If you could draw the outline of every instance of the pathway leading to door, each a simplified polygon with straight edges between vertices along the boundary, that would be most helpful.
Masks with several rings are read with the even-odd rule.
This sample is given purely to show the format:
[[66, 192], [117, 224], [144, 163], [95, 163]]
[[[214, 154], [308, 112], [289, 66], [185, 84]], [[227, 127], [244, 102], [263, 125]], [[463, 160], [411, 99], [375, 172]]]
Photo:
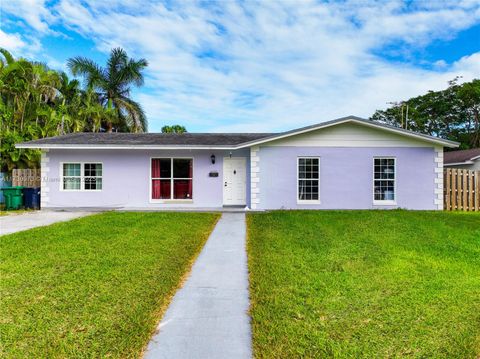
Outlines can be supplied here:
[[246, 226], [244, 213], [224, 213], [216, 226], [194, 265], [189, 277], [183, 286], [175, 295], [158, 328], [158, 333], [154, 335], [148, 346], [144, 357], [148, 359], [157, 358], [251, 358], [251, 336], [250, 319], [248, 315], [249, 302], [246, 245]]

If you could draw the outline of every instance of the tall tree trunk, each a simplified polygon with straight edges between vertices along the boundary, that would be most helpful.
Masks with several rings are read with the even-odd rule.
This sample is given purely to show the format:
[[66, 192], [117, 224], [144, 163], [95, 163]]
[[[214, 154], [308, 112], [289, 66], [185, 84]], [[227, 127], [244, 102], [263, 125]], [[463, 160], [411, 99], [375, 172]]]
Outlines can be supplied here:
[[[61, 131], [60, 135], [64, 135], [65, 134], [64, 129], [64, 116], [65, 118], [64, 114], [62, 114], [61, 127]], [[65, 105], [65, 97], [62, 102], [62, 113]]]
[[[113, 99], [109, 98], [107, 103], [108, 115], [110, 115], [112, 107], [113, 107], [112, 100]], [[108, 121], [107, 124], [107, 131], [108, 133], [112, 133], [113, 125], [111, 121]]]

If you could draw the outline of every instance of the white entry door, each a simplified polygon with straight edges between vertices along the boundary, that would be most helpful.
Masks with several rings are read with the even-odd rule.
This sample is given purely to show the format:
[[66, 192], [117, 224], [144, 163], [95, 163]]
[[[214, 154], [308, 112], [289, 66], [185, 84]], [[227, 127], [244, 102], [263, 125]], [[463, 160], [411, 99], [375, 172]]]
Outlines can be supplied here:
[[235, 157], [233, 158], [225, 157], [223, 163], [223, 203], [225, 205], [246, 205], [246, 159], [243, 157]]

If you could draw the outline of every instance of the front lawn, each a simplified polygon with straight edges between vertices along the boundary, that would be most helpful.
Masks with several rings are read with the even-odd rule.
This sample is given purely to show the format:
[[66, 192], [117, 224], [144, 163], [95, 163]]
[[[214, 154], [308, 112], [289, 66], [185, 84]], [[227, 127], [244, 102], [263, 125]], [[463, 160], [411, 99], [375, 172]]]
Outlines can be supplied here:
[[432, 212], [384, 211], [279, 211], [248, 216], [248, 244], [254, 348], [255, 357], [261, 358], [318, 357], [366, 357], [480, 358], [480, 214]]
[[0, 237], [0, 357], [24, 358], [71, 357], [138, 357], [153, 333], [160, 317], [195, 257], [199, 252], [218, 218], [218, 214], [200, 213], [120, 213], [110, 212]]

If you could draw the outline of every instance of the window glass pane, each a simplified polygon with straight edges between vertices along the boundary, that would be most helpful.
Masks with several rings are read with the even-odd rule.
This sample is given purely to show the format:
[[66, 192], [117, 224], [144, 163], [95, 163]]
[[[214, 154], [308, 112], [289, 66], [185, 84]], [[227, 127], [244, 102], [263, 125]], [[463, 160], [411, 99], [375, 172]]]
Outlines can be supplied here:
[[87, 176], [102, 176], [102, 164], [91, 164], [87, 163], [85, 164], [84, 165], [84, 175]]
[[156, 158], [152, 158], [154, 159], [151, 159], [151, 177], [154, 178], [158, 178], [160, 177], [161, 159]]
[[160, 168], [160, 178], [171, 178], [172, 171], [171, 170], [171, 159], [169, 158], [165, 159], [160, 159], [158, 160]]
[[87, 190], [98, 190], [102, 188], [102, 179], [99, 177], [85, 177], [84, 182], [84, 189]]
[[174, 159], [173, 162], [173, 177], [176, 178], [191, 178], [192, 176], [192, 160], [190, 159]]
[[300, 159], [299, 162], [299, 167], [298, 171], [299, 175], [299, 178], [306, 178], [306, 167], [303, 159]]
[[102, 189], [102, 164], [94, 163], [84, 163], [84, 190], [98, 190]]
[[151, 174], [152, 178], [171, 178], [171, 159], [169, 158], [154, 158], [153, 160], [152, 158], [151, 169]]
[[63, 180], [63, 189], [68, 190], [80, 190], [80, 187], [81, 181], [80, 177], [64, 177]]
[[174, 199], [192, 199], [192, 180], [174, 180]]
[[299, 194], [299, 200], [317, 200], [319, 199], [319, 195], [318, 180], [299, 180], [299, 186], [298, 190]]
[[80, 176], [81, 174], [81, 168], [79, 163], [67, 163], [63, 164], [63, 175], [66, 176]]
[[171, 181], [169, 180], [152, 180], [152, 199], [171, 199]]
[[376, 181], [375, 186], [375, 200], [384, 201], [393, 201], [394, 199], [394, 185], [392, 181]]

